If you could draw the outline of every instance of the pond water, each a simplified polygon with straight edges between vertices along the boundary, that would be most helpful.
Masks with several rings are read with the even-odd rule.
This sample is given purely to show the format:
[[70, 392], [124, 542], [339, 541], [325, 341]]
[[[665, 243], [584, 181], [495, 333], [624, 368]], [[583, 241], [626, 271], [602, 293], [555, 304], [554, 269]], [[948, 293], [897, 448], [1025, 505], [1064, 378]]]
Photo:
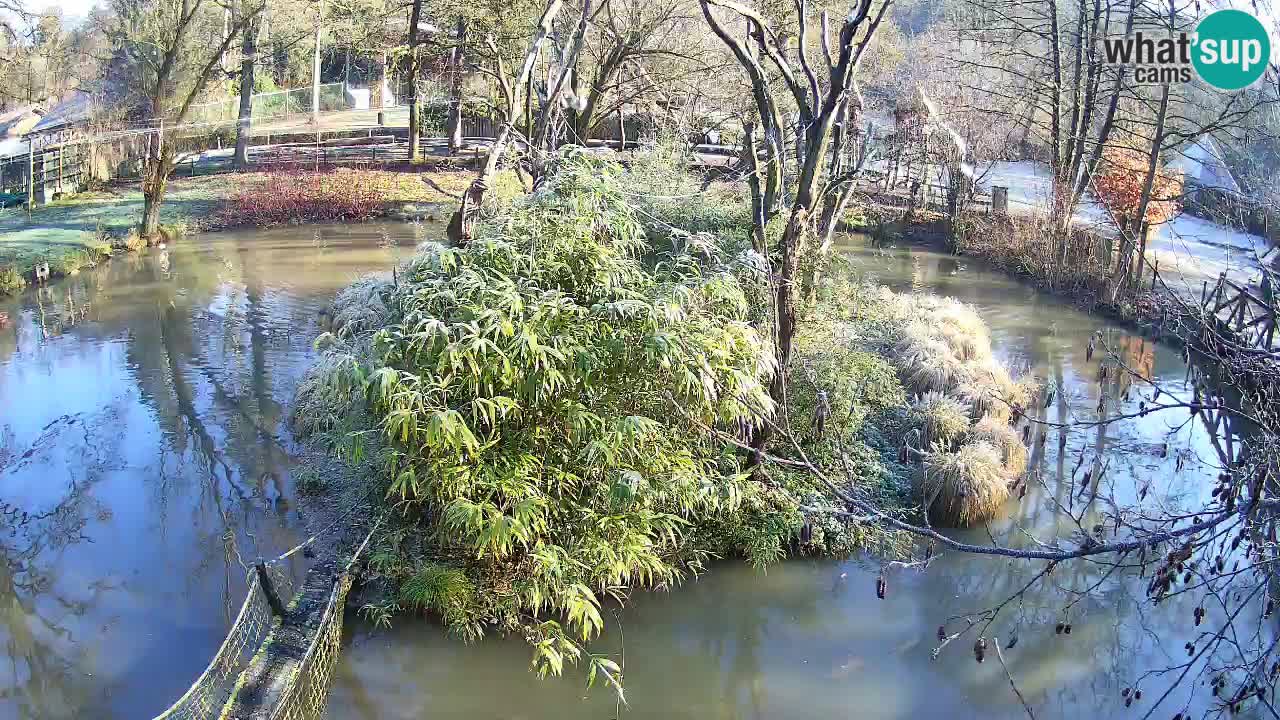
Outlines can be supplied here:
[[[245, 572], [239, 561], [274, 557], [303, 539], [290, 473], [295, 447], [285, 425], [285, 410], [319, 329], [320, 311], [338, 290], [363, 271], [384, 270], [413, 246], [413, 226], [296, 228], [196, 236], [170, 248], [122, 258], [0, 304], [0, 432], [0, 719], [150, 718], [182, 694], [209, 662], [243, 597]], [[306, 569], [296, 553], [288, 570], [297, 577]]]
[[[874, 587], [881, 567], [871, 558], [786, 561], [761, 574], [737, 562], [724, 562], [670, 593], [638, 593], [626, 609], [612, 614], [605, 636], [594, 649], [624, 663], [629, 706], [622, 709], [605, 689], [587, 690], [582, 673], [569, 669], [565, 678], [540, 680], [529, 671], [530, 650], [520, 639], [493, 637], [468, 646], [450, 637], [432, 620], [401, 619], [389, 630], [352, 620], [330, 700], [331, 717], [368, 719], [451, 718], [698, 718], [1026, 718], [1001, 665], [990, 657], [981, 665], [973, 660], [973, 635], [952, 644], [933, 660], [937, 628], [948, 618], [994, 606], [1017, 591], [1043, 566], [946, 552], [925, 571], [891, 569], [887, 600], [877, 600]], [[1182, 662], [1192, 631], [1192, 610], [1201, 599], [1187, 594], [1154, 608], [1144, 594], [1146, 581], [1131, 573], [1112, 573], [1097, 563], [1077, 562], [1057, 568], [1054, 577], [1005, 609], [989, 635], [1003, 646], [1009, 669], [1037, 718], [1142, 717], [1169, 683], [1168, 678], [1143, 681], [1144, 699], [1127, 709], [1120, 693], [1142, 673]], [[971, 262], [920, 248], [874, 249], [851, 237], [843, 245], [854, 272], [902, 290], [925, 290], [958, 297], [979, 307], [1001, 357], [1060, 388], [1046, 420], [1095, 419], [1101, 394], [1108, 413], [1135, 409], [1152, 390], [1125, 380], [1098, 381], [1098, 365], [1110, 347], [1131, 368], [1156, 380], [1167, 393], [1191, 395], [1180, 351], [1143, 339]], [[1147, 489], [1146, 502], [1177, 503], [1207, 494], [1219, 461], [1203, 425], [1167, 413], [1088, 431], [1052, 431], [1032, 464], [1043, 484], [1033, 482], [1025, 499], [1009, 503], [1001, 520], [958, 536], [978, 544], [996, 538], [1013, 546], [1070, 534], [1074, 526], [1054, 505], [1080, 505], [1075, 493], [1084, 472], [1102, 473], [1104, 494], [1131, 500]], [[1155, 717], [1208, 709], [1189, 683], [1161, 703]], [[1062, 586], [1094, 586], [1064, 616]], [[1086, 359], [1088, 340], [1096, 333], [1103, 339], [1093, 360]], [[1071, 623], [1071, 635], [1054, 632], [1059, 622]], [[1223, 614], [1210, 607], [1210, 623]]]
[[[9, 321], [0, 331], [0, 631], [0, 718], [147, 718], [166, 707], [205, 668], [243, 596], [244, 561], [277, 555], [303, 538], [290, 469], [297, 449], [285, 425], [286, 404], [312, 354], [322, 309], [337, 290], [364, 271], [385, 269], [412, 248], [414, 227], [369, 225], [212, 234], [123, 259], [0, 304]], [[640, 718], [1020, 717], [1024, 714], [997, 662], [974, 663], [968, 638], [931, 660], [937, 626], [949, 616], [988, 607], [1026, 583], [1026, 565], [945, 553], [925, 572], [892, 570], [888, 600], [876, 600], [873, 581], [881, 569], [870, 559], [788, 561], [763, 574], [729, 561], [671, 593], [642, 593], [613, 618], [599, 649], [625, 661], [630, 706], [621, 713]], [[607, 691], [586, 689], [580, 674], [542, 681], [528, 671], [529, 651], [521, 640], [493, 637], [468, 646], [449, 637], [432, 620], [403, 620], [379, 630], [352, 618], [331, 698], [331, 718], [611, 718], [620, 711]], [[930, 290], [959, 297], [980, 307], [1001, 355], [1062, 387], [1050, 418], [1091, 417], [1103, 392], [1111, 409], [1136, 406], [1146, 389], [1096, 381], [1098, 359], [1085, 360], [1087, 338], [1099, 330], [1130, 366], [1152, 374], [1169, 391], [1189, 393], [1179, 352], [1135, 337], [992, 272], [925, 249], [875, 250], [850, 239], [845, 248], [857, 271], [901, 289]], [[1166, 666], [1182, 655], [1193, 598], [1150, 608], [1135, 577], [1112, 577], [1073, 606], [1071, 636], [1055, 636], [1062, 595], [1042, 588], [1003, 615], [993, 631], [1003, 644], [1016, 632], [1020, 640], [1005, 656], [1038, 718], [1125, 715], [1119, 692], [1140, 670]], [[1036, 487], [989, 530], [1009, 543], [1026, 542], [1019, 529], [1045, 538], [1070, 531], [1050, 501], [1071, 496], [1072, 472], [1084, 450], [1084, 468], [1105, 463], [1108, 488], [1128, 498], [1153, 481], [1152, 497], [1176, 503], [1180, 495], [1204, 493], [1216, 459], [1202, 427], [1153, 416], [1110, 429], [1068, 433], [1061, 452], [1055, 430], [1035, 462], [1046, 488]], [[1062, 583], [1103, 576], [1103, 569], [1083, 563], [1059, 570]], [[307, 561], [295, 553], [287, 570], [299, 578]], [[1160, 712], [1171, 717], [1186, 696], [1180, 691]], [[983, 542], [985, 530], [964, 537]]]

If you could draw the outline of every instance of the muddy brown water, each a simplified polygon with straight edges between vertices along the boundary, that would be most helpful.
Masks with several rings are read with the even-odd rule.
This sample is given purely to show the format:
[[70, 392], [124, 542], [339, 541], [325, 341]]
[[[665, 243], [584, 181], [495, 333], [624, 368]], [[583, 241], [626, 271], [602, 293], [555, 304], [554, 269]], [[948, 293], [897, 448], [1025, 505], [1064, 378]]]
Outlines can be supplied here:
[[[0, 330], [0, 504], [0, 670], [0, 718], [149, 718], [176, 698], [206, 666], [243, 595], [243, 560], [275, 556], [303, 537], [290, 470], [297, 448], [285, 424], [286, 403], [312, 355], [322, 309], [336, 291], [360, 273], [385, 269], [411, 249], [419, 233], [411, 226], [363, 226], [208, 234], [166, 250], [123, 259], [0, 304], [11, 323]], [[595, 649], [625, 661], [629, 716], [658, 718], [1026, 717], [997, 662], [974, 663], [968, 640], [932, 659], [935, 629], [945, 618], [995, 603], [1027, 581], [1026, 565], [946, 553], [925, 572], [891, 570], [888, 600], [876, 600], [874, 558], [793, 560], [761, 572], [727, 561], [670, 593], [638, 593], [626, 609], [611, 615], [606, 636]], [[540, 680], [529, 671], [530, 650], [520, 640], [494, 637], [466, 646], [429, 619], [400, 619], [389, 629], [373, 627], [352, 616], [331, 697], [330, 718], [612, 718], [619, 710], [613, 697], [570, 668], [564, 678]], [[1000, 356], [1064, 387], [1050, 418], [1092, 417], [1102, 391], [1113, 409], [1134, 406], [1149, 390], [1096, 381], [1098, 358], [1085, 360], [1087, 337], [1100, 330], [1131, 366], [1146, 369], [1170, 392], [1190, 393], [1179, 352], [1132, 335], [974, 264], [920, 248], [871, 249], [853, 238], [843, 246], [856, 271], [896, 287], [955, 295], [981, 308]], [[994, 629], [1001, 643], [1020, 638], [1005, 657], [1038, 718], [1125, 717], [1119, 693], [1141, 671], [1175, 663], [1187, 638], [1192, 598], [1151, 608], [1136, 577], [1112, 577], [1074, 606], [1070, 638], [1055, 635], [1062, 595], [1047, 589], [1031, 594]], [[1107, 484], [1122, 499], [1155, 480], [1151, 496], [1175, 504], [1205, 492], [1217, 460], [1202, 426], [1151, 416], [1100, 431], [1070, 432], [1062, 453], [1054, 430], [1036, 465], [1047, 486], [1010, 505], [990, 532], [1011, 543], [1025, 542], [1015, 526], [1044, 538], [1071, 532], [1049, 501], [1069, 496], [1072, 470], [1083, 448], [1088, 462], [1108, 463]], [[1101, 568], [1082, 563], [1066, 569], [1074, 583], [1103, 576]], [[1179, 689], [1156, 716], [1173, 716], [1187, 698]], [[304, 558], [294, 555], [293, 575], [305, 572]], [[983, 542], [985, 531], [961, 535]]]
[[[978, 665], [972, 655], [973, 637], [956, 642], [933, 659], [937, 627], [947, 618], [994, 605], [1027, 582], [1028, 566], [997, 559], [944, 553], [925, 573], [891, 569], [887, 600], [877, 600], [874, 583], [881, 569], [872, 557], [784, 561], [761, 573], [729, 560], [670, 592], [637, 593], [624, 611], [608, 614], [606, 635], [593, 649], [625, 662], [626, 708], [602, 688], [587, 689], [583, 672], [568, 669], [564, 678], [540, 680], [529, 670], [531, 651], [520, 638], [490, 637], [468, 646], [449, 636], [432, 620], [401, 619], [388, 629], [352, 620], [329, 704], [332, 717], [361, 719], [474, 718], [601, 720], [618, 716], [655, 719], [1026, 718], [995, 658]], [[1128, 576], [1103, 581], [1064, 618], [1061, 592], [1047, 588], [1031, 593], [995, 626], [993, 642], [1018, 641], [1004, 655], [1036, 718], [1141, 717], [1166, 684], [1148, 679], [1143, 701], [1126, 709], [1120, 692], [1144, 670], [1162, 668], [1184, 659], [1195, 599], [1186, 598], [1154, 608], [1144, 597], [1145, 581]], [[989, 270], [946, 254], [918, 248], [870, 249], [860, 238], [847, 238], [842, 245], [855, 273], [902, 290], [921, 290], [956, 296], [980, 308], [1000, 357], [1066, 388], [1047, 415], [1054, 421], [1094, 418], [1100, 391], [1108, 394], [1109, 412], [1135, 406], [1151, 390], [1112, 382], [1102, 389], [1096, 379], [1101, 353], [1086, 361], [1087, 338], [1098, 331], [1132, 368], [1152, 374], [1167, 392], [1190, 393], [1179, 351], [1142, 339]], [[1063, 453], [1054, 430], [1036, 464], [1048, 490], [1035, 487], [1021, 503], [1010, 503], [990, 531], [1004, 542], [1025, 544], [1016, 526], [1045, 539], [1070, 535], [1071, 525], [1052, 511], [1051, 493], [1065, 503], [1081, 449], [1088, 469], [1094, 461], [1110, 464], [1104, 489], [1122, 499], [1135, 497], [1142, 485], [1154, 482], [1149, 500], [1177, 503], [1205, 492], [1218, 460], [1202, 426], [1150, 415], [1103, 431], [1069, 432]], [[1079, 563], [1059, 569], [1056, 584], [1087, 585], [1106, 574], [1101, 566]], [[1154, 716], [1167, 718], [1184, 709], [1188, 692], [1179, 689]], [[1065, 619], [1074, 626], [1071, 635], [1055, 635], [1055, 625]], [[957, 534], [973, 542], [989, 541], [983, 530]], [[1185, 469], [1177, 471], [1177, 454], [1184, 454]], [[1189, 708], [1206, 709], [1197, 698]]]

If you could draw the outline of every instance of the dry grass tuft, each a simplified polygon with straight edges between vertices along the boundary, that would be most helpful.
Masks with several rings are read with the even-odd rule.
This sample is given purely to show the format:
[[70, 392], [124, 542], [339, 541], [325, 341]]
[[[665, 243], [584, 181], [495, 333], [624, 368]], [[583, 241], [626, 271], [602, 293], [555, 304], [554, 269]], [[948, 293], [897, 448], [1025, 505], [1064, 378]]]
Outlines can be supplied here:
[[973, 307], [954, 299], [928, 295], [887, 293], [885, 299], [894, 333], [892, 338], [896, 364], [906, 386], [919, 396], [911, 407], [910, 419], [921, 428], [924, 448], [928, 448], [921, 476], [921, 491], [927, 511], [941, 524], [968, 526], [994, 517], [1009, 496], [1009, 480], [1026, 472], [1028, 453], [1009, 420], [1032, 404], [1037, 388], [1033, 380], [1016, 381], [993, 355], [989, 330]]
[[1026, 471], [1028, 460], [1028, 452], [1019, 435], [1004, 419], [992, 416], [983, 416], [969, 431], [966, 440], [970, 442], [988, 442], [999, 450], [1002, 457], [1004, 469], [1008, 477], [1015, 478], [1021, 475]]
[[897, 363], [911, 392], [922, 393], [931, 391], [946, 392], [967, 380], [968, 370], [965, 365], [951, 350], [943, 340], [932, 337], [924, 338], [908, 338], [899, 343], [901, 349], [898, 355]]
[[948, 449], [970, 428], [970, 420], [967, 407], [963, 403], [940, 392], [931, 391], [918, 396], [912, 404], [910, 413], [913, 420], [923, 427], [923, 445], [927, 448], [937, 446]]
[[1000, 450], [988, 441], [968, 442], [955, 452], [932, 452], [925, 457], [920, 486], [921, 495], [932, 521], [941, 525], [966, 527], [991, 519], [997, 515], [1002, 505], [1009, 497], [1008, 479], [1005, 473]]

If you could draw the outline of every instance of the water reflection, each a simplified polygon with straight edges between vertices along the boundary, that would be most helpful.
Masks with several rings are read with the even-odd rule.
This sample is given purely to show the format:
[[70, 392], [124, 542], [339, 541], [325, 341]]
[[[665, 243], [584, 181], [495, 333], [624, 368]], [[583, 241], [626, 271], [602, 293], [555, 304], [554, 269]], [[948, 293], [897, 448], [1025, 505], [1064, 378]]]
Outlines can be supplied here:
[[[9, 321], [0, 330], [0, 671], [0, 718], [149, 718], [179, 696], [208, 663], [244, 593], [241, 558], [272, 557], [302, 539], [290, 476], [291, 455], [296, 449], [282, 419], [297, 378], [310, 360], [321, 308], [358, 273], [389, 268], [397, 256], [411, 251], [416, 232], [409, 226], [297, 229], [203, 235], [164, 250], [130, 256], [0, 304]], [[306, 569], [299, 564], [289, 569], [297, 577]]]
[[[601, 648], [620, 660], [625, 650], [629, 706], [623, 716], [676, 718], [1016, 718], [1027, 717], [998, 662], [975, 663], [970, 635], [932, 658], [940, 623], [991, 607], [1016, 594], [1045, 565], [946, 553], [925, 572], [894, 571], [886, 601], [874, 596], [879, 566], [869, 559], [787, 561], [762, 574], [730, 561], [670, 594], [642, 594], [614, 620]], [[1192, 610], [1201, 599], [1187, 593], [1153, 607], [1136, 572], [1089, 561], [1067, 563], [1002, 610], [988, 637], [1002, 646], [1011, 671], [1039, 718], [1139, 717], [1150, 707], [1125, 708], [1120, 692], [1143, 672], [1179, 663], [1190, 635]], [[953, 295], [977, 306], [990, 326], [997, 355], [1056, 387], [1054, 403], [1038, 410], [1044, 420], [1064, 424], [1137, 409], [1138, 402], [1152, 402], [1152, 380], [1165, 392], [1188, 398], [1193, 388], [1179, 352], [1067, 307], [1063, 302], [961, 259], [914, 248], [874, 249], [852, 238], [843, 246], [855, 272], [894, 287]], [[517, 718], [608, 718], [619, 711], [606, 692], [586, 691], [579, 676], [541, 682], [528, 671], [529, 649], [519, 640], [494, 638], [466, 647], [428, 621], [404, 620], [388, 631], [353, 622], [329, 706], [335, 718], [488, 717]], [[1175, 506], [1208, 494], [1222, 462], [1204, 426], [1182, 414], [1152, 414], [1113, 426], [1035, 429], [1032, 477], [1025, 499], [1007, 504], [1005, 515], [991, 526], [957, 534], [969, 542], [1023, 544], [1076, 534], [1078, 526], [1057, 507], [1081, 513], [1086, 529], [1097, 521], [1099, 504], [1137, 500]], [[1174, 692], [1156, 716], [1209, 709], [1187, 686]], [[1150, 678], [1145, 685], [1149, 702], [1169, 683]], [[1054, 632], [1058, 623], [1071, 623], [1070, 635]], [[1100, 365], [1112, 368], [1100, 382]], [[1134, 374], [1115, 371], [1121, 363]]]

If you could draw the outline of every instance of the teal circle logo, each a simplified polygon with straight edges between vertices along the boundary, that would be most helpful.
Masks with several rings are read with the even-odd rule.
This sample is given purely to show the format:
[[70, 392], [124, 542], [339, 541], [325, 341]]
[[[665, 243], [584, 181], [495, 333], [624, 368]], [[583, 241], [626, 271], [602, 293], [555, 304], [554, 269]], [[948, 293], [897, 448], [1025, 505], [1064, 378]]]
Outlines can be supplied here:
[[1246, 87], [1256, 81], [1263, 75], [1272, 55], [1269, 35], [1260, 21], [1248, 12], [1232, 9], [1223, 9], [1206, 16], [1197, 26], [1192, 61], [1199, 76], [1211, 86], [1223, 90], [1236, 90]]

